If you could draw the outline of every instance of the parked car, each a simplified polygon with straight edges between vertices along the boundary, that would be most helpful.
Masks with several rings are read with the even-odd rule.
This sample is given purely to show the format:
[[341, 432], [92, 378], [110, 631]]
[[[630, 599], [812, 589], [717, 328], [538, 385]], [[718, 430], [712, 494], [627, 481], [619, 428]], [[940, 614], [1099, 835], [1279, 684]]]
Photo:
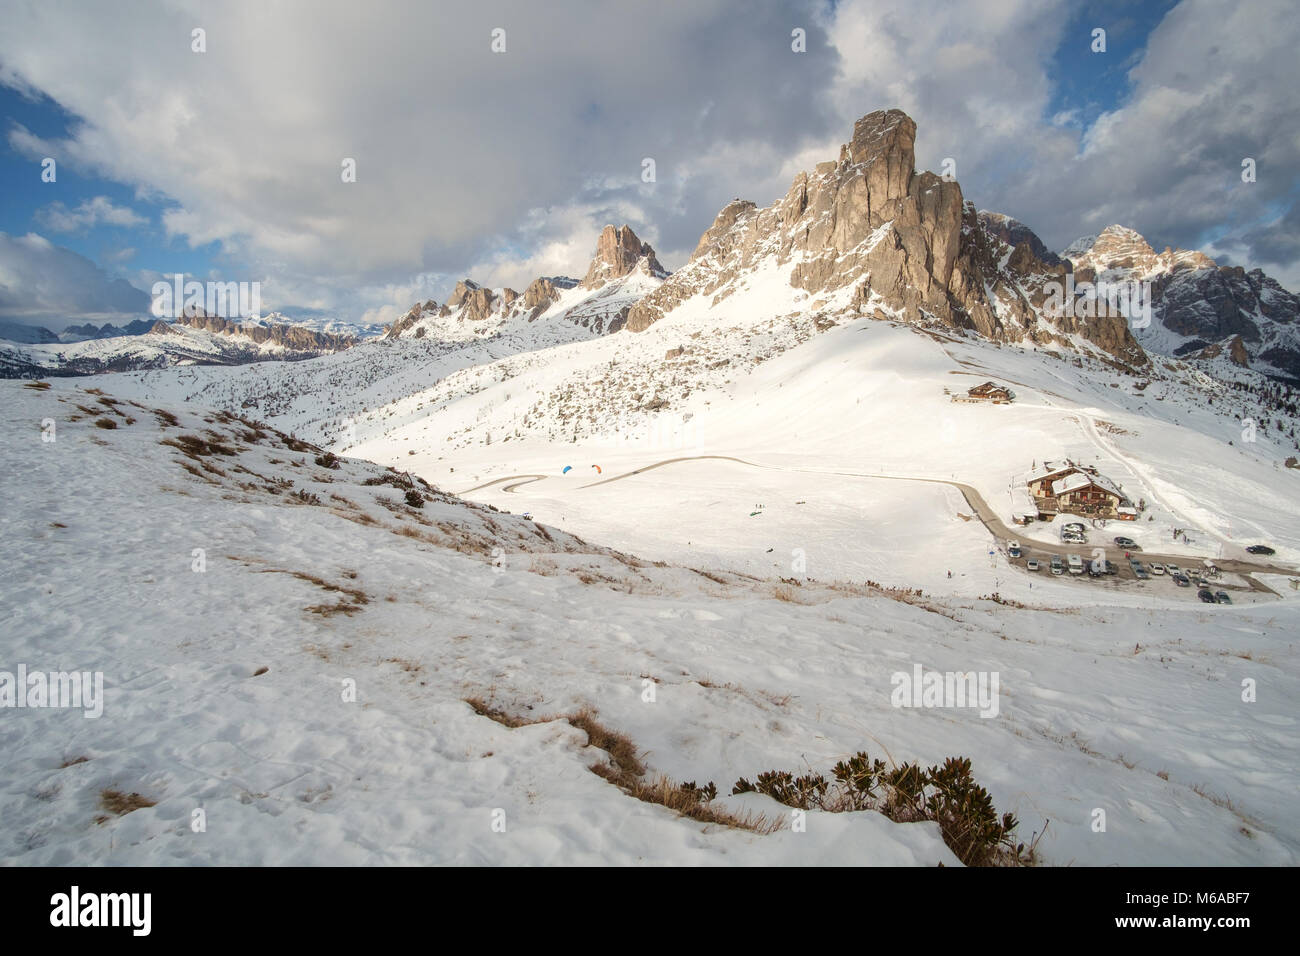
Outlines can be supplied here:
[[1172, 563], [1166, 565], [1167, 572], [1172, 576], [1176, 576], [1182, 574], [1181, 568], [1177, 565]]
[[1011, 558], [1019, 558], [1021, 555], [1021, 551], [1019, 543], [1013, 539], [1008, 542], [1008, 553]]
[[1050, 561], [1050, 569], [1052, 574], [1056, 575], [1060, 575], [1064, 573], [1064, 565], [1060, 556], [1058, 555], [1052, 555]]
[[1026, 570], [1033, 572], [1037, 572], [1039, 569], [1039, 561], [1035, 558], [1028, 558], [1026, 564]]
[[1180, 573], [1173, 576], [1173, 580], [1178, 587], [1190, 587], [1190, 582], [1188, 578]]
[[1267, 545], [1254, 545], [1248, 547], [1245, 549], [1248, 553], [1258, 555], [1273, 555], [1276, 551]]
[[1140, 580], [1148, 580], [1149, 578], [1147, 571], [1139, 561], [1131, 561], [1130, 564], [1136, 578]]
[[1127, 550], [1140, 550], [1139, 546], [1130, 538], [1122, 536], [1118, 536], [1113, 539], [1116, 545]]
[[1202, 588], [1198, 592], [1198, 598], [1204, 603], [1216, 603], [1214, 595], [1210, 590]]
[[1107, 562], [1103, 559], [1095, 559], [1087, 563], [1087, 573], [1092, 577], [1100, 577], [1107, 573]]
[[1150, 570], [1153, 575], [1163, 575], [1166, 571], [1165, 567], [1162, 563], [1154, 562], [1150, 564]]
[[1214, 594], [1218, 604], [1229, 605], [1233, 603], [1228, 593], [1222, 590], [1219, 590]]
[[1067, 557], [1069, 573], [1073, 575], [1081, 575], [1084, 571], [1084, 565], [1081, 557], [1077, 554], [1071, 554]]
[[1069, 522], [1063, 525], [1064, 530], [1081, 532], [1085, 531], [1085, 525], [1079, 522]]

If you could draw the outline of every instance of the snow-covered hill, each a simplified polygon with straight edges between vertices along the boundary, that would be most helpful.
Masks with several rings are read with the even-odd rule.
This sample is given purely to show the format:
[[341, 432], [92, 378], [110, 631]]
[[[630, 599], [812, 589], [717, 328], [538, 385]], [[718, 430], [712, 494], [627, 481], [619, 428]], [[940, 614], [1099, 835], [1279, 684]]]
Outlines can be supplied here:
[[[1300, 605], [1294, 599], [1255, 606], [1145, 608], [1104, 601], [1059, 608], [1053, 594], [1034, 607], [742, 576], [644, 562], [525, 519], [461, 502], [394, 471], [327, 454], [259, 424], [216, 411], [119, 399], [64, 380], [47, 389], [0, 382], [0, 454], [6, 642], [1, 670], [103, 672], [102, 716], [48, 707], [6, 709], [0, 728], [0, 859], [23, 863], [742, 863], [955, 864], [934, 823], [894, 823], [876, 812], [808, 812], [805, 832], [791, 830], [791, 810], [762, 795], [727, 796], [737, 778], [773, 768], [823, 771], [861, 749], [894, 764], [967, 755], [999, 811], [1016, 813], [1024, 840], [1047, 829], [1036, 850], [1046, 864], [1294, 864], [1300, 853], [1292, 772], [1298, 755], [1291, 703], [1300, 689], [1295, 643]], [[633, 797], [591, 770], [610, 763], [601, 726], [624, 734], [650, 776], [719, 784], [718, 808], [762, 814], [782, 828], [769, 834], [695, 821]], [[999, 712], [892, 705], [893, 676], [914, 668], [1000, 674]], [[1257, 681], [1258, 700], [1243, 703], [1241, 681]]]

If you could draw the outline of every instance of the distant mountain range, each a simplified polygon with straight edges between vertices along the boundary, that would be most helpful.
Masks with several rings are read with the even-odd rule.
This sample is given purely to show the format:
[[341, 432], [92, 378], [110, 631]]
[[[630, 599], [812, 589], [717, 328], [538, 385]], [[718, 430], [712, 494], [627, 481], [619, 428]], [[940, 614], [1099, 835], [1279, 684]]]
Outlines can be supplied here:
[[[289, 320], [280, 315], [240, 322], [195, 313], [171, 323], [136, 320], [121, 326], [73, 326], [56, 335], [45, 328], [0, 325], [0, 374], [77, 374], [189, 364], [222, 364], [314, 358], [374, 339], [490, 340], [548, 317], [572, 325], [589, 335], [644, 331], [701, 295], [716, 304], [762, 276], [776, 294], [825, 324], [835, 317], [865, 316], [980, 336], [991, 341], [1078, 352], [1139, 374], [1150, 366], [1149, 352], [1201, 363], [1208, 372], [1230, 378], [1243, 367], [1289, 383], [1300, 383], [1300, 299], [1259, 270], [1219, 266], [1202, 252], [1167, 249], [1157, 254], [1140, 234], [1117, 224], [1052, 253], [1030, 227], [1004, 214], [976, 209], [954, 180], [914, 169], [916, 124], [900, 110], [881, 110], [860, 118], [839, 156], [797, 176], [785, 197], [765, 209], [738, 198], [720, 211], [683, 268], [670, 275], [629, 225], [604, 227], [585, 277], [538, 276], [521, 292], [462, 279], [443, 304], [428, 298], [383, 329], [329, 320]], [[1139, 289], [1142, 298], [1109, 299], [1106, 289]]]
[[174, 365], [229, 365], [263, 361], [291, 361], [311, 358], [349, 348], [365, 338], [380, 334], [383, 327], [363, 326], [331, 320], [288, 320], [276, 312], [261, 318], [234, 321], [196, 311], [170, 322], [153, 319], [134, 320], [119, 327], [111, 324], [70, 326], [57, 334], [45, 328], [14, 323], [0, 323], [0, 377], [36, 377], [48, 375], [79, 375], [158, 368]]

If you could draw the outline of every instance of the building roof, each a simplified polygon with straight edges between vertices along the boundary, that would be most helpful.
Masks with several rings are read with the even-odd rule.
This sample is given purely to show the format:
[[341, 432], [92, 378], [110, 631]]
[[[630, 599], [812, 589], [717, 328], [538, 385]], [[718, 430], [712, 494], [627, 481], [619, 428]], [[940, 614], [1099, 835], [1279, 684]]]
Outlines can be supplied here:
[[1011, 390], [1007, 387], [992, 381], [986, 381], [986, 382], [968, 389], [968, 395], [979, 392], [1000, 391], [1011, 394]]
[[1053, 483], [1053, 494], [1058, 496], [1078, 490], [1087, 486], [1092, 485], [1118, 498], [1123, 499], [1123, 493], [1108, 479], [1100, 475], [1091, 475], [1080, 472], [1076, 472], [1058, 480]]
[[1046, 461], [1038, 469], [1030, 473], [1026, 480], [1026, 484], [1054, 476], [1081, 471], [1080, 467], [1068, 461]]
[[1013, 487], [1011, 491], [1011, 513], [1016, 516], [1023, 515], [1038, 515], [1038, 506], [1033, 500], [1026, 488], [1022, 487]]

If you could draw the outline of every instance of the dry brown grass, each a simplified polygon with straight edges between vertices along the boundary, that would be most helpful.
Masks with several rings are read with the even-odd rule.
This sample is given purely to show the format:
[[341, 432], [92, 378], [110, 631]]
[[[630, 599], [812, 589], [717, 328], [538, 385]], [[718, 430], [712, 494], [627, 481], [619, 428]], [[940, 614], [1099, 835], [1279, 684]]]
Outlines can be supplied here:
[[607, 752], [619, 772], [639, 777], [645, 774], [646, 768], [639, 758], [635, 743], [626, 735], [612, 730], [597, 721], [594, 712], [586, 707], [566, 717], [571, 725], [587, 733], [589, 745]]
[[328, 592], [345, 594], [353, 603], [360, 605], [368, 604], [370, 599], [367, 594], [359, 589], [333, 584], [316, 575], [303, 572], [272, 568], [261, 569], [259, 573], [275, 573], [286, 574], [314, 585]]
[[52, 385], [48, 382], [42, 381], [32, 381], [24, 384], [23, 387], [38, 390], [48, 390]]
[[528, 719], [514, 715], [484, 700], [480, 697], [475, 696], [463, 699], [478, 714], [512, 729], [538, 722], [536, 719]]
[[626, 794], [644, 802], [660, 805], [682, 816], [705, 823], [752, 831], [765, 835], [781, 830], [784, 822], [778, 818], [774, 819], [752, 811], [738, 813], [723, 809], [701, 799], [697, 792], [683, 787], [662, 774], [650, 782], [618, 773], [615, 767], [608, 765], [597, 765], [591, 769], [599, 776], [618, 787]]
[[605, 752], [610, 760], [592, 765], [591, 771], [635, 799], [662, 806], [682, 816], [705, 823], [769, 834], [782, 828], [783, 821], [752, 812], [735, 813], [716, 806], [693, 784], [681, 785], [662, 774], [651, 780], [645, 779], [646, 768], [631, 738], [602, 724], [591, 709], [583, 708], [572, 714], [541, 718], [525, 718], [512, 714], [479, 697], [469, 697], [464, 700], [479, 714], [511, 729], [562, 718], [587, 735], [588, 745]]
[[78, 757], [65, 759], [60, 765], [60, 769], [64, 769], [82, 763], [88, 762], [89, 758], [83, 755]]
[[[122, 816], [136, 810], [155, 806], [157, 802], [134, 792], [129, 793], [113, 788], [106, 788], [100, 792], [100, 806], [110, 814], [117, 816]], [[96, 822], [102, 823], [111, 818], [107, 816], [96, 817]]]
[[118, 428], [116, 422], [108, 418], [99, 418], [94, 423], [95, 427], [108, 430], [114, 429]]
[[159, 443], [177, 448], [188, 457], [194, 459], [215, 454], [229, 456], [233, 456], [237, 454], [235, 449], [219, 441], [211, 439], [206, 439], [196, 435], [185, 434], [170, 438], [160, 439]]

